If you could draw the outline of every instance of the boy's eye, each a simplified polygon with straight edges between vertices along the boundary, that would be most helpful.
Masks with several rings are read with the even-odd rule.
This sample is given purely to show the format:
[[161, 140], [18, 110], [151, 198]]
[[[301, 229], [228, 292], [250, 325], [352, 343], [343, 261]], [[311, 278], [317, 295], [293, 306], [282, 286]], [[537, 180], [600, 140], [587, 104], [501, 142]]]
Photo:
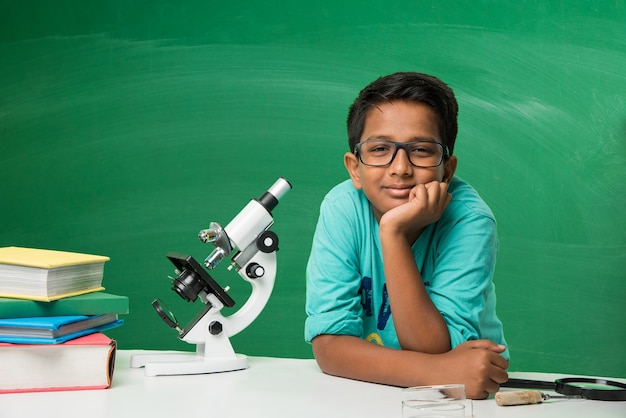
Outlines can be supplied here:
[[377, 153], [377, 154], [389, 152], [394, 147], [390, 144], [380, 143], [371, 143], [367, 149], [367, 152], [372, 153]]
[[418, 144], [415, 144], [410, 150], [412, 154], [424, 156], [422, 155], [431, 155], [436, 153], [436, 146], [433, 144], [427, 144], [422, 143]]

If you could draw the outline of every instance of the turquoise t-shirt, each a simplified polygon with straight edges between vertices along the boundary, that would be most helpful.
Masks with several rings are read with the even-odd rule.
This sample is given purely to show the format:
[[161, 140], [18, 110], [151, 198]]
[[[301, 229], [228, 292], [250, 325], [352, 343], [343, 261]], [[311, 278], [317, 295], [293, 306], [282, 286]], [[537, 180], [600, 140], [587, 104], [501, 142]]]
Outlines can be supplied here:
[[[334, 187], [323, 200], [306, 271], [307, 277], [305, 338], [308, 343], [319, 334], [353, 335], [387, 347], [400, 348], [387, 296], [378, 225], [370, 204], [363, 192], [354, 188], [351, 181], [347, 180]], [[496, 314], [496, 298], [493, 277], [498, 246], [495, 219], [490, 209], [471, 186], [455, 177], [448, 188], [452, 198], [438, 222], [428, 225], [412, 247], [416, 262], [429, 295], [445, 320], [450, 334], [452, 348], [468, 340], [487, 339], [506, 346], [502, 324]], [[508, 359], [508, 350], [502, 355]]]

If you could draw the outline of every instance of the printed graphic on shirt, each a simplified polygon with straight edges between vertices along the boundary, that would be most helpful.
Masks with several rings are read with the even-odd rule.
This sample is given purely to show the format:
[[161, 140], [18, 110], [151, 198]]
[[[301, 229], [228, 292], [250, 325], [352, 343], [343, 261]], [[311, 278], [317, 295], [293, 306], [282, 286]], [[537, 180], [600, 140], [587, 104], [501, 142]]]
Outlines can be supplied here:
[[388, 299], [388, 295], [386, 285], [385, 283], [383, 286], [383, 296], [378, 318], [377, 327], [380, 330], [384, 330], [386, 326], [391, 313], [390, 305]]
[[[366, 317], [372, 317], [374, 312], [373, 299], [372, 279], [369, 277], [363, 277], [361, 285], [361, 300]], [[378, 310], [377, 327], [378, 330], [384, 330], [386, 326], [391, 313], [386, 285], [386, 284], [383, 285], [382, 300], [381, 305]], [[377, 334], [376, 336], [380, 341], [380, 338]], [[372, 334], [367, 337], [369, 339]]]
[[368, 277], [363, 277], [361, 287], [361, 302], [367, 317], [371, 317], [373, 314], [372, 306], [373, 308], [372, 293], [372, 279]]
[[366, 337], [366, 341], [374, 343], [378, 345], [383, 346], [382, 340], [380, 336], [376, 333], [371, 333]]

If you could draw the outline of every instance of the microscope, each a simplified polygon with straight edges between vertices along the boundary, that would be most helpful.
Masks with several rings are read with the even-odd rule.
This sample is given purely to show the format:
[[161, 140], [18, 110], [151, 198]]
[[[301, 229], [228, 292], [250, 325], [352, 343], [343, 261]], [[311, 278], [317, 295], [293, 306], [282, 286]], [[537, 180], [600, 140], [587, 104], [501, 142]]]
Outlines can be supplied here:
[[187, 302], [194, 302], [199, 299], [204, 305], [200, 312], [183, 328], [160, 300], [154, 300], [152, 306], [165, 323], [178, 332], [178, 337], [188, 343], [197, 345], [195, 353], [176, 353], [137, 355], [131, 357], [131, 368], [145, 367], [145, 376], [201, 374], [247, 369], [247, 356], [234, 352], [229, 338], [237, 334], [251, 324], [261, 312], [268, 301], [274, 286], [276, 271], [276, 251], [278, 247], [278, 237], [270, 228], [274, 222], [271, 213], [281, 199], [293, 186], [283, 178], [279, 178], [260, 198], [251, 200], [225, 227], [212, 221], [208, 228], [200, 231], [198, 237], [203, 242], [213, 244], [215, 248], [204, 261], [205, 268], [213, 271], [225, 258], [232, 258], [228, 270], [234, 269], [252, 288], [249, 298], [242, 307], [228, 317], [221, 314], [222, 307], [234, 307], [235, 302], [227, 293], [228, 287], [222, 288], [200, 264], [191, 256], [173, 252], [168, 253], [167, 257], [174, 266], [177, 277], [173, 279], [172, 290]]

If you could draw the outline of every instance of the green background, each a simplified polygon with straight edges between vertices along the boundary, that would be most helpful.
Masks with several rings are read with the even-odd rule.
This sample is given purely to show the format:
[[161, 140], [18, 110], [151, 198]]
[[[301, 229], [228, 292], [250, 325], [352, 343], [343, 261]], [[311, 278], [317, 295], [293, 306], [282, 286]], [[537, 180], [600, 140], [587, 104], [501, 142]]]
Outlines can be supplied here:
[[[403, 69], [434, 73], [453, 87], [460, 103], [460, 131], [455, 151], [459, 159], [458, 175], [476, 186], [498, 218], [501, 247], [495, 279], [501, 316], [512, 355], [511, 369], [626, 377], [625, 193], [626, 141], [626, 6], [624, 1], [330, 1], [306, 2], [272, 1], [61, 1], [0, 1], [0, 246], [19, 245], [108, 255], [104, 283], [109, 292], [130, 296], [131, 306], [124, 326], [109, 333], [124, 348], [193, 350], [160, 321], [150, 305], [155, 297], [163, 298], [184, 325], [202, 306], [186, 303], [170, 290], [172, 267], [164, 255], [173, 250], [204, 259], [213, 247], [198, 241], [196, 234], [213, 220], [225, 224], [252, 198], [258, 197], [281, 175], [295, 186], [274, 210], [279, 244], [277, 285], [266, 309], [251, 326], [231, 340], [238, 353], [284, 357], [312, 357], [310, 346], [303, 342], [305, 266], [321, 199], [330, 188], [347, 177], [341, 159], [347, 148], [345, 125], [346, 110], [360, 89], [377, 77]], [[212, 273], [240, 305], [247, 299], [248, 285], [222, 264]]]

